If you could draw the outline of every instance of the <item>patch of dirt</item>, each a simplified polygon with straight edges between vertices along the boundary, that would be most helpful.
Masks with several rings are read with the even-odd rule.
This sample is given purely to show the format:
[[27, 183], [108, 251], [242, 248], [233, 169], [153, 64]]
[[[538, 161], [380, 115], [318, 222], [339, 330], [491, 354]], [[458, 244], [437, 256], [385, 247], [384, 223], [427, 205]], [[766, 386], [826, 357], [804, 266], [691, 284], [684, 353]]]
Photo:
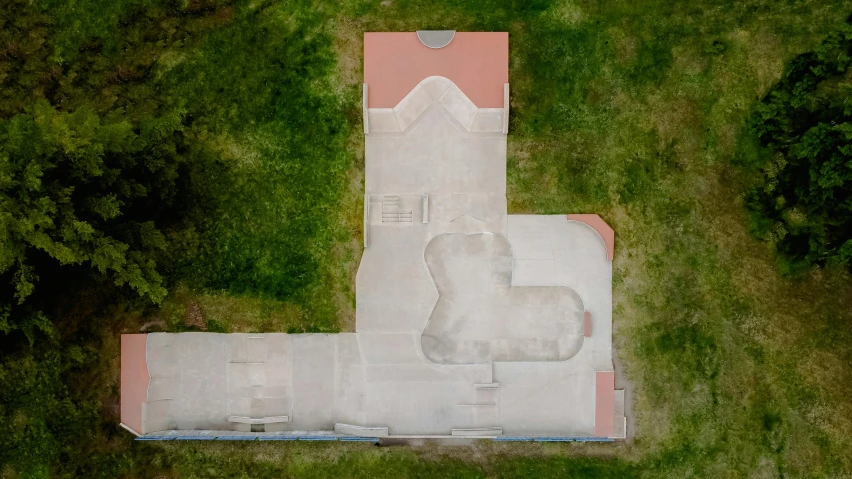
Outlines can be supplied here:
[[[636, 422], [633, 410], [633, 399], [635, 387], [634, 381], [629, 378], [625, 372], [624, 365], [621, 361], [617, 347], [613, 345], [612, 351], [615, 376], [615, 389], [624, 389], [624, 413], [627, 420], [627, 427], [626, 442], [631, 443], [636, 435]], [[618, 322], [613, 321], [613, 336], [618, 335]]]
[[674, 59], [674, 65], [672, 69], [682, 74], [698, 74], [705, 70], [709, 67], [709, 63], [708, 56], [697, 51], [690, 46], [676, 46], [672, 48], [672, 52]]
[[355, 85], [363, 82], [363, 65], [362, 61], [363, 53], [363, 36], [364, 26], [359, 22], [347, 19], [343, 19], [338, 21], [336, 28], [336, 36], [334, 42], [334, 48], [338, 56], [337, 83], [344, 88], [348, 86]]
[[613, 42], [616, 60], [620, 63], [625, 64], [630, 64], [634, 62], [637, 56], [638, 50], [638, 43], [636, 37], [628, 34], [620, 28], [616, 27], [609, 29], [608, 33]]
[[559, 6], [548, 10], [549, 15], [555, 20], [568, 25], [576, 26], [584, 22], [588, 16], [584, 10], [577, 4], [567, 2]]
[[673, 143], [675, 150], [680, 158], [691, 160], [701, 158], [701, 141], [703, 137], [703, 124], [702, 109], [700, 103], [694, 98], [685, 97], [670, 99], [659, 98], [649, 103], [654, 111], [649, 112], [656, 126], [659, 136], [664, 143]]
[[779, 37], [771, 32], [751, 32], [744, 30], [737, 30], [732, 35], [732, 39], [745, 50], [750, 73], [756, 77], [757, 83], [757, 92], [759, 97], [765, 95], [769, 88], [779, 80], [784, 69], [784, 60], [787, 50], [783, 48]]
[[[636, 418], [634, 414], [634, 393], [636, 389], [636, 382], [630, 378], [625, 368], [618, 346], [622, 337], [627, 331], [620, 330], [631, 317], [618, 304], [622, 298], [614, 296], [613, 300], [612, 343], [612, 355], [615, 374], [615, 389], [624, 389], [624, 412], [627, 422], [626, 443], [631, 444], [636, 435]], [[630, 220], [629, 213], [619, 206], [610, 213], [611, 226], [618, 229], [620, 225], [626, 225], [621, 231], [626, 231]], [[616, 243], [615, 254], [615, 261], [623, 268], [626, 261], [630, 260], [629, 254], [625, 251], [618, 248], [618, 243]], [[619, 293], [618, 289], [614, 293]]]
[[147, 332], [151, 330], [165, 330], [166, 326], [164, 322], [160, 320], [151, 320], [153, 321], [148, 321], [143, 324], [139, 327], [139, 332]]
[[197, 327], [202, 330], [207, 330], [206, 322], [202, 313], [201, 309], [196, 301], [190, 301], [186, 309], [186, 313], [185, 324], [188, 326], [193, 326]]

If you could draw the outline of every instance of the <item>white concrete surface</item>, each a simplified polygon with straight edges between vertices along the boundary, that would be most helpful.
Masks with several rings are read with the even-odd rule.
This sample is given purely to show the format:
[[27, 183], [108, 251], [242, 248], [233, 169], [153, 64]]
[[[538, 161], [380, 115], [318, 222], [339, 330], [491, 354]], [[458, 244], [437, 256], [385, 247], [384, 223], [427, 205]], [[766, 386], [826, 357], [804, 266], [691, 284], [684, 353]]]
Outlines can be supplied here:
[[[325, 431], [364, 436], [536, 435], [591, 436], [595, 430], [595, 371], [611, 371], [612, 267], [598, 233], [582, 223], [569, 222], [564, 215], [507, 215], [506, 196], [506, 134], [508, 98], [504, 109], [477, 109], [452, 82], [438, 76], [425, 79], [396, 108], [366, 110], [365, 249], [356, 279], [356, 332], [340, 334], [150, 334], [146, 353], [151, 380], [146, 407], [146, 433], [162, 429], [246, 429], [266, 418], [288, 418], [265, 425], [267, 431]], [[591, 312], [593, 335], [583, 337], [583, 311]]]

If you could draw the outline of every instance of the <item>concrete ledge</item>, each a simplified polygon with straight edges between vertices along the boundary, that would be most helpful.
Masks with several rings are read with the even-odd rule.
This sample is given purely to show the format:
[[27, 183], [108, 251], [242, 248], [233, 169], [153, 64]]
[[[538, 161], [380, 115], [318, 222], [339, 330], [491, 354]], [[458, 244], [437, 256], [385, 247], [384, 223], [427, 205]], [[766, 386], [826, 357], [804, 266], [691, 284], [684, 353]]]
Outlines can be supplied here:
[[450, 431], [452, 436], [477, 437], [489, 437], [502, 435], [502, 427], [485, 427], [483, 428], [454, 428]]
[[369, 232], [370, 204], [371, 196], [368, 192], [364, 197], [364, 211], [363, 234], [363, 245], [365, 249], [369, 247]]
[[368, 103], [368, 84], [364, 83], [363, 85], [362, 98], [362, 112], [363, 130], [365, 135], [369, 134], [369, 126]]
[[286, 423], [290, 421], [289, 416], [273, 416], [269, 417], [253, 418], [245, 416], [228, 416], [228, 421], [233, 423], [257, 425], [258, 424], [265, 424]]
[[474, 384], [474, 389], [499, 389], [499, 383], [476, 383], [478, 384]]
[[369, 427], [345, 424], [343, 423], [336, 423], [334, 427], [334, 433], [343, 434], [351, 436], [383, 438], [389, 436], [389, 429], [386, 427]]
[[428, 195], [424, 194], [422, 198], [422, 202], [421, 219], [423, 224], [427, 224], [429, 215], [429, 199]]
[[503, 115], [502, 122], [503, 120], [502, 131], [503, 134], [508, 134], [509, 116], [509, 105], [510, 101], [509, 90], [509, 83], [505, 83], [503, 96], [504, 98]]

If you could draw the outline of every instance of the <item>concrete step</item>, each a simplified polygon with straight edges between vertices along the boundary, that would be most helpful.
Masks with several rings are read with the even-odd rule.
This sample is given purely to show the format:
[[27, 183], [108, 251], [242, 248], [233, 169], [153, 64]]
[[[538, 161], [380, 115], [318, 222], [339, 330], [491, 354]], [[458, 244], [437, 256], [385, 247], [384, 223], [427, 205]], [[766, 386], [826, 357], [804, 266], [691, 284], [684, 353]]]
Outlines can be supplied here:
[[452, 436], [475, 437], [490, 437], [502, 435], [502, 427], [479, 427], [477, 428], [454, 428], [450, 431]]
[[353, 425], [341, 423], [337, 423], [333, 426], [336, 433], [354, 436], [369, 437], [388, 437], [389, 433], [389, 427], [370, 427]]

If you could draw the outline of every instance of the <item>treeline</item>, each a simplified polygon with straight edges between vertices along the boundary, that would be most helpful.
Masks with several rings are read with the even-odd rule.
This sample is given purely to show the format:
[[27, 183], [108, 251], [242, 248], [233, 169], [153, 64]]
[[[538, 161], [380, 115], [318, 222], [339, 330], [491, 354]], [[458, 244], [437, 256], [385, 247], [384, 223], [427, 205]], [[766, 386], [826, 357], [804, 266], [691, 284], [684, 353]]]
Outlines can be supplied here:
[[[106, 370], [117, 351], [103, 351], [99, 336], [105, 330], [117, 338], [118, 328], [109, 317], [126, 303], [155, 304], [166, 296], [167, 286], [163, 270], [170, 261], [167, 236], [170, 230], [181, 226], [188, 171], [207, 157], [203, 147], [185, 133], [192, 122], [180, 104], [152, 87], [153, 67], [163, 52], [190, 44], [194, 36], [228, 22], [229, 13], [211, 2], [149, 4], [117, 14], [57, 3], [50, 8], [38, 2], [11, 0], [0, 3], [0, 477], [117, 477], [131, 468], [133, 455], [115, 442], [124, 438], [104, 397], [118, 397], [107, 385], [113, 370]], [[97, 8], [112, 9], [108, 1]]]
[[772, 242], [790, 270], [813, 265], [852, 264], [852, 76], [852, 16], [843, 28], [830, 34], [815, 50], [795, 57], [784, 77], [764, 98], [749, 121], [749, 128], [763, 149], [745, 164], [760, 171], [760, 180], [746, 194], [746, 203], [752, 214], [754, 230], [758, 236]]
[[51, 325], [44, 312], [61, 295], [90, 280], [124, 286], [156, 304], [166, 295], [159, 264], [167, 262], [164, 230], [180, 220], [182, 187], [191, 160], [205, 158], [204, 148], [183, 134], [191, 124], [181, 104], [164, 95], [153, 86], [154, 66], [164, 52], [188, 45], [194, 36], [228, 22], [228, 10], [213, 3], [191, 2], [184, 6], [168, 3], [139, 7], [115, 17], [117, 24], [109, 24], [110, 13], [91, 11], [88, 20], [102, 29], [63, 28], [62, 21], [75, 21], [71, 13], [58, 14], [59, 5], [49, 9], [19, 0], [12, 0], [0, 6], [0, 286], [0, 332], [23, 331], [32, 343], [36, 331], [49, 332]]

